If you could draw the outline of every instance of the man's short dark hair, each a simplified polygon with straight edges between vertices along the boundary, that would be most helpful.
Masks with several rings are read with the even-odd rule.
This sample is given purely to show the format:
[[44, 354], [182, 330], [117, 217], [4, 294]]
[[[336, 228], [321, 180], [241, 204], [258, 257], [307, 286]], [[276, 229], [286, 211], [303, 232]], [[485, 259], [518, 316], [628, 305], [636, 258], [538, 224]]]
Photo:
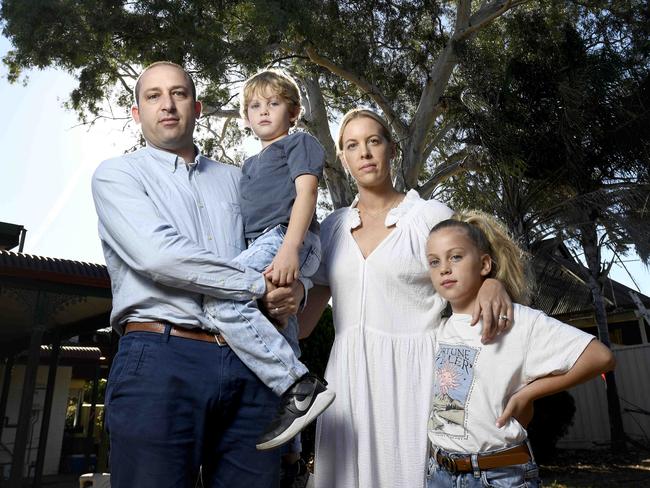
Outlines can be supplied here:
[[183, 72], [191, 87], [192, 99], [196, 102], [196, 89], [194, 81], [188, 72], [180, 65], [176, 63], [169, 61], [158, 61], [149, 65], [143, 69], [138, 78], [135, 85], [134, 90], [134, 99], [136, 106], [139, 106], [140, 81], [143, 75], [149, 70], [157, 66], [171, 66], [177, 68]]

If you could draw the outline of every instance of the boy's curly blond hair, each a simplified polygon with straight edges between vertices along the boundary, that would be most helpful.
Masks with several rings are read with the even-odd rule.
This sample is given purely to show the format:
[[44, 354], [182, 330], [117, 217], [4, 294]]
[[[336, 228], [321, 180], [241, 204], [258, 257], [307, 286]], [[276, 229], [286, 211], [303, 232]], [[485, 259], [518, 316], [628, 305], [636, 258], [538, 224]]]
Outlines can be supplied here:
[[257, 73], [246, 80], [240, 95], [240, 114], [244, 120], [248, 121], [247, 112], [250, 101], [256, 94], [260, 94], [264, 95], [269, 90], [284, 100], [290, 107], [292, 114], [296, 116], [296, 120], [291, 122], [291, 126], [294, 126], [301, 114], [303, 109], [301, 102], [300, 92], [297, 84], [292, 77], [281, 70], [275, 69], [267, 69]]

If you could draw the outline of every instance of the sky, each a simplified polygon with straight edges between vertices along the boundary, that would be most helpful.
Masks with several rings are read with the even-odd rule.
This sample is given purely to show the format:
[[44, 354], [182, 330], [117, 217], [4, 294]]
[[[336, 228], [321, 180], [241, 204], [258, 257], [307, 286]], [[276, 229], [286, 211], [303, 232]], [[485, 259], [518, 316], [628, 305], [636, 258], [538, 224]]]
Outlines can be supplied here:
[[[29, 71], [27, 83], [8, 84], [6, 68], [0, 65], [0, 106], [3, 110], [3, 116], [0, 120], [0, 196], [0, 221], [23, 225], [27, 230], [24, 253], [103, 264], [104, 260], [97, 234], [97, 222], [90, 190], [90, 182], [93, 172], [101, 161], [121, 154], [136, 143], [138, 130], [136, 124], [109, 120], [97, 122], [93, 127], [81, 126], [74, 112], [66, 110], [63, 105], [76, 83], [71, 75], [58, 70]], [[614, 266], [611, 277], [650, 296], [650, 271], [640, 264], [636, 256], [630, 256], [627, 264], [638, 286], [634, 284], [622, 268]], [[0, 36], [0, 58], [12, 47], [7, 39]]]

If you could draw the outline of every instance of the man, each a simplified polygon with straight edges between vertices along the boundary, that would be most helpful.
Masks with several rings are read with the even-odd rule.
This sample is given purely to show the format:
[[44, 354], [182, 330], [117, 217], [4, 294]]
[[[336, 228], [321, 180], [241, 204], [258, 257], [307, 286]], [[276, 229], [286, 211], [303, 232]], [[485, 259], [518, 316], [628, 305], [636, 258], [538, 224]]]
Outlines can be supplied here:
[[202, 313], [203, 295], [240, 300], [262, 297], [276, 319], [295, 313], [303, 291], [302, 286], [272, 290], [272, 286], [261, 274], [229, 262], [244, 248], [243, 229], [238, 204], [239, 169], [204, 158], [193, 143], [193, 129], [201, 111], [191, 76], [178, 65], [161, 61], [144, 69], [136, 85], [132, 117], [140, 124], [147, 147], [100, 164], [93, 177], [92, 189], [99, 220], [99, 233], [112, 284], [113, 300], [111, 324], [122, 337], [110, 374], [106, 393], [107, 425], [111, 438], [111, 484], [113, 488], [194, 487], [200, 468], [204, 487], [277, 487], [279, 463], [278, 451], [256, 451], [256, 440], [273, 415], [278, 399], [237, 357]]

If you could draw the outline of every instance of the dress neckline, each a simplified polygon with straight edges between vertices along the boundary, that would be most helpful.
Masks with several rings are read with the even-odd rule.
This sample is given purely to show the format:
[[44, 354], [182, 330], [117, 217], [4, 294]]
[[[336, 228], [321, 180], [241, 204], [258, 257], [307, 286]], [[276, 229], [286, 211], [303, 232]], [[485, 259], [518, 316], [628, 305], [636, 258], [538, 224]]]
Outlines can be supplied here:
[[[405, 195], [401, 202], [387, 213], [384, 224], [387, 228], [397, 224], [403, 216], [407, 214], [410, 210], [420, 199], [420, 197], [416, 190], [410, 189]], [[357, 194], [352, 203], [348, 208], [346, 218], [348, 230], [353, 230], [357, 228], [361, 225], [361, 219], [359, 210], [357, 207], [359, 199], [359, 195]]]
[[[347, 211], [347, 226], [349, 237], [352, 241], [360, 259], [365, 263], [383, 246], [386, 241], [390, 240], [396, 230], [394, 227], [365, 257], [357, 241], [351, 232], [362, 224], [359, 210], [357, 206], [359, 199], [358, 193]], [[397, 226], [401, 218], [406, 215], [420, 198], [418, 192], [412, 189], [407, 192], [401, 202], [387, 213], [384, 224], [387, 227]]]

